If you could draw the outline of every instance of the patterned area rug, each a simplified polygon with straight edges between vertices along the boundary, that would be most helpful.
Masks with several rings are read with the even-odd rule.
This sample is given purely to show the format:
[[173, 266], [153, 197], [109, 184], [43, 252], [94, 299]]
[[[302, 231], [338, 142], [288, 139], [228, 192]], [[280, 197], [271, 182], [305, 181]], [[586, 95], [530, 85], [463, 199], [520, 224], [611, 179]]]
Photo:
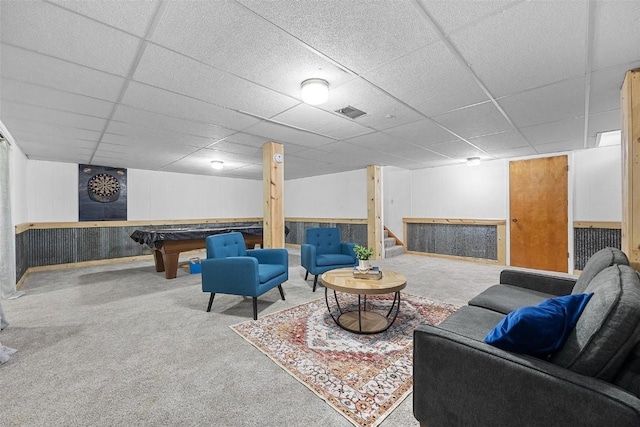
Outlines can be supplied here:
[[[395, 322], [387, 331], [373, 335], [357, 335], [339, 328], [330, 317], [324, 298], [313, 301], [250, 321], [231, 326], [233, 330], [251, 343], [357, 426], [376, 426], [412, 392], [412, 368], [413, 330], [422, 323], [438, 324], [456, 310], [455, 306], [403, 293], [400, 312]], [[368, 297], [368, 308], [387, 313], [393, 298], [381, 297]], [[343, 295], [340, 299], [341, 306], [346, 307], [355, 303], [355, 296]]]

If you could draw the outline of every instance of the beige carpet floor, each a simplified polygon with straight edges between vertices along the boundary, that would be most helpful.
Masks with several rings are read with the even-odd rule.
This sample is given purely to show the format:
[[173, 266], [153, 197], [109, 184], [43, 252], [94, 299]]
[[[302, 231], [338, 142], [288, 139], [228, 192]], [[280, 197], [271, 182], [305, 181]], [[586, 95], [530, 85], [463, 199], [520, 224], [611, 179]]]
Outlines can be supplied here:
[[[19, 350], [0, 369], [0, 426], [201, 426], [350, 426], [349, 422], [310, 391], [228, 327], [252, 318], [251, 299], [227, 295], [217, 295], [210, 313], [205, 312], [209, 296], [200, 289], [200, 277], [180, 268], [177, 279], [168, 280], [154, 270], [152, 260], [36, 273], [29, 276], [22, 289], [27, 295], [14, 300], [2, 300], [10, 326], [0, 333], [0, 343]], [[498, 282], [500, 266], [473, 263], [406, 254], [373, 263], [406, 275], [409, 281], [405, 292], [460, 306], [485, 288]], [[283, 285], [287, 301], [281, 301], [277, 288], [259, 298], [259, 316], [297, 305], [322, 296], [324, 288], [312, 293], [312, 280], [305, 281], [298, 252], [290, 250], [290, 280]], [[382, 426], [418, 426], [412, 414], [411, 395], [383, 422]]]

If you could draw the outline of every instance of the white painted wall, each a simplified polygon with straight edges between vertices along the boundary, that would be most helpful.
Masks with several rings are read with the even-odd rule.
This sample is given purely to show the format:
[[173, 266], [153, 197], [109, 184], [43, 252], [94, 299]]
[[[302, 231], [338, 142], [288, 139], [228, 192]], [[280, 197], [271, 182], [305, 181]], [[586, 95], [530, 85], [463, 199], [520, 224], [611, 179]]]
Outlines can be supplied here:
[[[387, 167], [383, 168], [383, 204], [385, 224], [397, 235], [402, 236], [402, 217], [506, 219], [508, 202], [508, 161], [495, 160], [472, 167], [459, 165], [410, 171]], [[128, 169], [128, 216], [130, 220], [262, 217], [262, 181]], [[16, 146], [12, 151], [12, 215], [14, 224], [30, 222], [78, 221], [78, 164], [28, 160]], [[285, 217], [337, 218], [366, 218], [366, 169], [285, 181]], [[573, 219], [577, 221], [621, 221], [621, 164], [619, 147], [604, 147], [573, 152]]]
[[[506, 160], [484, 161], [477, 166], [468, 166], [464, 164], [443, 167], [415, 170], [411, 174], [411, 217], [442, 218], [488, 219], [505, 219], [507, 214], [508, 186], [508, 177], [507, 172], [508, 164]], [[394, 197], [391, 193], [386, 197]]]
[[230, 218], [263, 217], [262, 181], [230, 178], [129, 169], [127, 181], [128, 187], [128, 220], [196, 219], [213, 218]]
[[285, 181], [285, 194], [284, 198], [285, 212], [285, 217], [328, 218], [348, 218], [367, 219], [367, 196], [366, 169]]
[[[259, 217], [263, 216], [262, 205], [262, 181], [215, 177], [129, 169], [127, 178], [128, 206], [128, 220], [167, 220], [212, 218]], [[78, 222], [78, 164], [27, 160], [26, 182], [19, 190], [26, 195], [28, 219], [16, 219], [16, 223], [25, 222]], [[25, 218], [18, 213], [15, 218]]]
[[14, 226], [28, 221], [27, 182], [27, 170], [28, 160], [16, 144], [12, 144], [11, 149], [10, 167], [11, 197], [12, 222]]
[[403, 237], [403, 217], [411, 217], [412, 196], [411, 179], [412, 171], [394, 167], [384, 167], [382, 175], [383, 179], [383, 218], [384, 224], [395, 235], [402, 239]]
[[620, 146], [609, 146], [573, 152], [574, 200], [574, 221], [622, 221], [622, 174], [621, 151]]
[[27, 165], [26, 187], [28, 222], [78, 222], [78, 164], [43, 161], [28, 160]]

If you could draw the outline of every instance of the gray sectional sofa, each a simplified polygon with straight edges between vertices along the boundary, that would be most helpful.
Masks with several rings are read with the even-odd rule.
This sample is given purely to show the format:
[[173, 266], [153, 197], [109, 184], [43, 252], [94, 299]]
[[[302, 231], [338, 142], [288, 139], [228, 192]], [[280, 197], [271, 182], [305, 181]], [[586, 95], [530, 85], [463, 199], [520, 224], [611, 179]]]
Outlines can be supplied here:
[[[413, 399], [414, 415], [421, 425], [431, 427], [460, 426], [617, 426], [640, 427], [640, 280], [636, 271], [629, 267], [626, 255], [616, 248], [605, 248], [592, 256], [578, 279], [504, 269], [500, 277], [500, 284], [491, 287], [474, 298], [438, 326], [422, 325], [414, 331], [414, 388]], [[544, 359], [505, 351], [485, 343], [484, 338], [490, 330], [510, 312], [520, 307], [536, 305], [546, 299], [573, 293], [594, 293], [562, 348]]]

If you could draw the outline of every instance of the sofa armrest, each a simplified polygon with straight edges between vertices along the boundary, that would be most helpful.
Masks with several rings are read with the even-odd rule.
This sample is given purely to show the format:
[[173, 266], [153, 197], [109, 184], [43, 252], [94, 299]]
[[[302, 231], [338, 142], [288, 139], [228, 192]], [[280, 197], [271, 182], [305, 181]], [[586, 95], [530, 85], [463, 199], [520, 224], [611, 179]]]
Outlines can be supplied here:
[[214, 258], [206, 259], [201, 261], [202, 270], [201, 274], [202, 288], [202, 292], [217, 292], [237, 295], [256, 296], [257, 287], [259, 283], [258, 266], [258, 261], [255, 257], [242, 256], [240, 257]]
[[308, 271], [312, 271], [314, 268], [315, 270], [316, 248], [314, 245], [308, 244], [301, 244], [301, 265]]
[[262, 249], [255, 249], [247, 250], [247, 256], [253, 257], [257, 259], [259, 264], [279, 264], [284, 265], [288, 267], [288, 250], [281, 248], [266, 248]]
[[349, 255], [355, 259], [357, 259], [354, 249], [355, 245], [355, 243], [349, 242], [342, 242], [341, 245], [341, 253], [345, 255]]
[[558, 276], [507, 269], [500, 272], [500, 284], [506, 284], [549, 294], [558, 295], [558, 296], [571, 294], [573, 288], [576, 282], [576, 278]]
[[640, 399], [608, 383], [590, 377], [586, 377], [536, 358], [510, 353], [469, 338], [433, 326], [423, 325], [414, 331], [414, 370], [413, 401], [414, 415], [420, 422], [430, 426], [507, 426], [524, 425], [532, 427], [557, 425], [591, 427], [609, 426], [614, 419], [616, 426], [640, 426]]

